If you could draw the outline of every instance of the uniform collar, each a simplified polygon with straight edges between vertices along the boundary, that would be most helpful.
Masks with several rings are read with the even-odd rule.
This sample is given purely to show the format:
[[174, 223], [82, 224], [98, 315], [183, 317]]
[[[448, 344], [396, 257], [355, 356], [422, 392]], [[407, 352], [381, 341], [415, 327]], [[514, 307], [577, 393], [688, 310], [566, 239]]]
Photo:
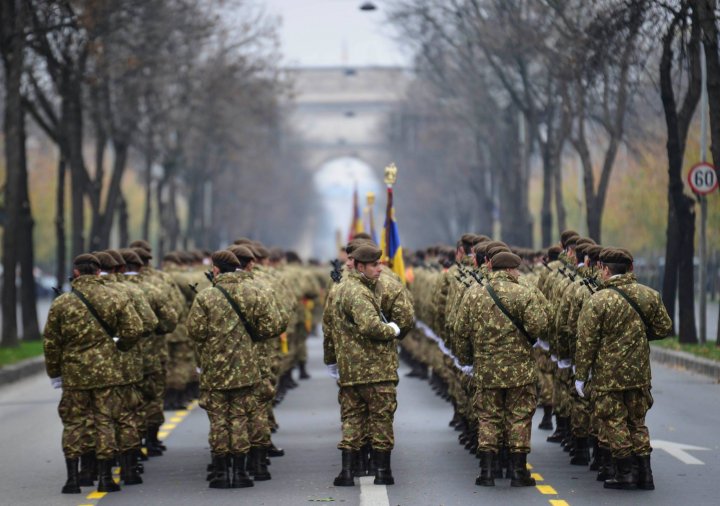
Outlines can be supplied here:
[[625, 274], [615, 275], [609, 278], [605, 282], [605, 287], [618, 287], [627, 285], [632, 284], [637, 282], [636, 277], [634, 273], [630, 272]]

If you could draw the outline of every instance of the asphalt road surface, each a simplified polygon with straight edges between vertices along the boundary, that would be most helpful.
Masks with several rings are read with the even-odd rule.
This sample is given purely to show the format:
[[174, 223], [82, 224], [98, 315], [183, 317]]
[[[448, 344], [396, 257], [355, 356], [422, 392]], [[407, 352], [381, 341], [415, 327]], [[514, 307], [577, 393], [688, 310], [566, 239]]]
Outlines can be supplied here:
[[339, 470], [340, 452], [335, 448], [339, 437], [339, 412], [334, 381], [327, 377], [321, 359], [321, 340], [315, 336], [309, 340], [311, 378], [290, 393], [276, 411], [281, 430], [273, 436], [277, 445], [286, 448], [286, 456], [272, 459], [272, 480], [248, 489], [210, 490], [205, 479], [205, 467], [209, 460], [207, 417], [202, 409], [196, 407], [185, 412], [166, 412], [165, 441], [169, 448], [165, 456], [145, 462], [144, 484], [103, 496], [84, 486], [82, 495], [60, 495], [65, 476], [60, 442], [61, 424], [56, 412], [60, 392], [52, 389], [45, 375], [38, 375], [0, 389], [0, 505], [17, 506], [141, 505], [194, 506], [203, 504], [222, 505], [311, 505], [320, 503], [369, 506], [410, 505], [425, 506], [483, 504], [563, 506], [598, 505], [713, 505], [720, 504], [720, 386], [704, 377], [653, 365], [655, 404], [647, 419], [656, 448], [652, 456], [657, 490], [650, 492], [604, 490], [592, 471], [569, 465], [567, 456], [558, 446], [544, 442], [548, 433], [535, 430], [530, 461], [539, 486], [512, 490], [508, 480], [497, 480], [496, 488], [476, 488], [477, 461], [456, 443], [457, 433], [447, 426], [452, 413], [449, 404], [437, 397], [424, 381], [402, 378], [398, 389], [399, 403], [395, 426], [397, 440], [392, 463], [396, 486], [373, 486], [371, 478], [356, 479], [355, 488], [333, 487], [331, 482]]

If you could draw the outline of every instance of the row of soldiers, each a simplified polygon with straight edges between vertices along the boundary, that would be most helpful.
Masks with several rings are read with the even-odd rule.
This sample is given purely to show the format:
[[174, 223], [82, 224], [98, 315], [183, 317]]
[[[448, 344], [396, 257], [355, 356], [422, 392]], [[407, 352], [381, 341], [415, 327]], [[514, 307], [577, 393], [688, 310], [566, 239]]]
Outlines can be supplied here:
[[[538, 404], [544, 411], [539, 428], [552, 430], [552, 413], [556, 418], [557, 429], [547, 440], [560, 443], [571, 456], [570, 463], [595, 469], [607, 489], [654, 489], [650, 459], [651, 448], [644, 416], [652, 404], [648, 340], [666, 337], [673, 327], [658, 293], [638, 283], [632, 272], [633, 256], [625, 249], [603, 247], [569, 229], [561, 234], [561, 243], [542, 252], [516, 250], [482, 235], [464, 234], [454, 248], [434, 247], [415, 257], [411, 286], [418, 318], [417, 330], [402, 342], [403, 354], [414, 367], [409, 375], [424, 378], [430, 369], [430, 383], [438, 393], [452, 402], [456, 414], [449, 424], [461, 432], [458, 441], [479, 458], [481, 471], [475, 484], [493, 487], [495, 479], [511, 478], [511, 486], [532, 486], [535, 482], [526, 469], [526, 457], [530, 450], [531, 421]], [[589, 449], [594, 448], [592, 462]]]
[[[280, 456], [285, 453], [271, 442], [271, 433], [277, 429], [273, 409], [287, 390], [297, 385], [292, 378], [293, 367], [300, 367], [301, 378], [305, 375], [306, 350], [303, 348], [318, 312], [311, 311], [313, 300], [321, 303], [324, 277], [317, 270], [302, 266], [296, 253], [267, 249], [261, 244], [242, 237], [230, 249], [208, 256], [207, 253], [172, 252], [163, 257], [163, 271], [150, 266], [153, 256], [147, 241], [134, 241], [128, 249], [98, 251], [74, 258], [70, 292], [62, 293], [52, 303], [44, 333], [45, 366], [53, 387], [63, 389], [58, 411], [63, 424], [62, 446], [68, 474], [62, 493], [81, 493], [80, 486], [94, 486], [96, 480], [99, 492], [112, 492], [121, 489], [112, 478], [111, 469], [117, 463], [121, 468], [120, 479], [126, 485], [142, 484], [143, 461], [149, 457], [160, 456], [167, 448], [158, 438], [159, 427], [164, 423], [163, 407], [179, 408], [199, 395], [200, 403], [207, 410], [214, 430], [209, 435], [214, 465], [209, 466], [210, 487], [227, 488], [233, 486], [227, 472], [236, 420], [228, 419], [216, 393], [235, 389], [232, 376], [216, 371], [227, 363], [228, 349], [225, 345], [213, 348], [208, 329], [238, 333], [238, 317], [232, 318], [233, 305], [214, 299], [223, 310], [222, 319], [204, 324], [197, 310], [222, 277], [215, 264], [232, 267], [232, 273], [225, 277], [259, 286], [258, 290], [272, 303], [257, 303], [272, 313], [272, 318], [262, 317], [259, 326], [273, 331], [245, 347], [249, 355], [245, 358], [257, 367], [257, 375], [251, 375], [252, 384], [245, 385], [258, 408], [253, 410], [252, 423], [243, 425], [253, 429], [252, 447], [242, 447], [243, 454], [251, 454], [236, 466], [241, 473], [236, 486], [253, 485], [243, 474], [248, 471], [258, 481], [270, 479], [268, 456]], [[219, 409], [221, 425], [212, 423]], [[239, 338], [249, 340], [247, 332]]]

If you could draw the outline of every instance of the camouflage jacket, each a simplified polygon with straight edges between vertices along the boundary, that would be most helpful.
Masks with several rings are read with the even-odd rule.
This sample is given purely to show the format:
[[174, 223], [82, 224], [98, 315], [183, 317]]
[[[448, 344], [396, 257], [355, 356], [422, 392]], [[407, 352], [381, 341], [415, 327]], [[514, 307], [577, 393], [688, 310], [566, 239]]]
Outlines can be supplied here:
[[[477, 385], [482, 388], [507, 388], [525, 385], [536, 381], [535, 362], [532, 355], [532, 347], [528, 340], [499, 308], [488, 293], [487, 287], [476, 284], [468, 289], [462, 302], [455, 326], [456, 354], [461, 364], [474, 366], [474, 375]], [[519, 284], [516, 278], [506, 271], [495, 271], [489, 274], [488, 281], [507, 310], [522, 323], [526, 331], [534, 338], [544, 335], [547, 329], [547, 317], [545, 309], [537, 296], [528, 289]]]
[[337, 358], [335, 350], [335, 326], [339, 323], [339, 318], [335, 311], [336, 305], [336, 298], [341, 286], [346, 282], [347, 270], [345, 270], [343, 276], [338, 283], [334, 283], [330, 287], [326, 296], [325, 301], [322, 324], [323, 338], [323, 357], [324, 363], [328, 365], [337, 363]]
[[[235, 273], [223, 273], [215, 278], [215, 286], [206, 289], [196, 296], [187, 319], [187, 325], [190, 337], [196, 344], [202, 373], [200, 377], [201, 388], [223, 390], [242, 388], [259, 382], [262, 378], [257, 352], [249, 333], [251, 330], [259, 339], [267, 339], [278, 336], [282, 332], [283, 320], [275, 302], [253, 279], [252, 273], [240, 271]], [[223, 287], [239, 307], [250, 329], [247, 329], [223, 294], [216, 286]]]
[[[262, 376], [266, 378], [273, 377], [272, 368], [273, 363], [278, 347], [278, 337], [287, 327], [290, 316], [290, 312], [286, 310], [287, 306], [282, 299], [282, 292], [278, 289], [277, 280], [269, 270], [263, 267], [258, 266], [253, 271], [253, 280], [247, 279], [248, 282], [253, 281], [259, 289], [263, 291], [268, 298], [273, 300], [274, 304], [278, 310], [279, 318], [280, 332], [272, 338], [259, 342], [255, 342], [254, 345], [259, 361]], [[241, 277], [243, 276], [239, 271], [236, 275]]]
[[119, 340], [117, 345], [77, 295], [71, 292], [60, 295], [51, 305], [44, 331], [44, 350], [47, 374], [52, 378], [62, 376], [63, 388], [84, 390], [131, 383], [118, 365], [121, 352], [118, 348], [131, 349], [143, 334], [143, 323], [126, 295], [105, 285], [99, 277], [85, 274], [73, 280], [72, 288], [83, 294], [107, 325], [114, 330]]
[[409, 291], [403, 284], [396, 274], [391, 271], [387, 267], [383, 267], [376, 290], [379, 296], [382, 311], [388, 321], [394, 321], [400, 328], [401, 332], [397, 339], [402, 339], [414, 327], [415, 319], [412, 296]]
[[375, 291], [376, 283], [365, 278], [355, 271], [345, 276], [345, 282], [338, 287], [333, 306], [336, 322], [333, 326], [333, 339], [340, 377], [340, 385], [345, 386], [390, 381], [397, 382], [398, 356], [394, 331], [382, 321], [380, 314], [380, 302]]
[[629, 273], [612, 277], [605, 282], [605, 288], [591, 296], [583, 306], [579, 316], [577, 346], [575, 355], [576, 363], [576, 379], [587, 380], [591, 372], [594, 388], [600, 391], [625, 390], [649, 386], [651, 381], [649, 349], [645, 328], [640, 316], [622, 296], [609, 287], [616, 287], [626, 293], [641, 309], [653, 332], [659, 336], [666, 336], [673, 330], [670, 318], [658, 292], [636, 282], [634, 274]]

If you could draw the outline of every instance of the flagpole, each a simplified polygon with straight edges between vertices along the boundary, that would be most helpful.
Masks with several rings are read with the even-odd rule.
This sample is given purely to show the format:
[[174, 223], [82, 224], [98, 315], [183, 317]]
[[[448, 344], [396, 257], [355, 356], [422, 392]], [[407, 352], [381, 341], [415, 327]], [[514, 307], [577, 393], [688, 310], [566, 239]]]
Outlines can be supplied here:
[[387, 257], [388, 265], [392, 270], [393, 264], [393, 259], [390, 255], [391, 223], [392, 218], [393, 196], [392, 186], [397, 181], [397, 168], [393, 162], [385, 168], [384, 177], [384, 181], [387, 186], [387, 200], [385, 224], [385, 253]]

